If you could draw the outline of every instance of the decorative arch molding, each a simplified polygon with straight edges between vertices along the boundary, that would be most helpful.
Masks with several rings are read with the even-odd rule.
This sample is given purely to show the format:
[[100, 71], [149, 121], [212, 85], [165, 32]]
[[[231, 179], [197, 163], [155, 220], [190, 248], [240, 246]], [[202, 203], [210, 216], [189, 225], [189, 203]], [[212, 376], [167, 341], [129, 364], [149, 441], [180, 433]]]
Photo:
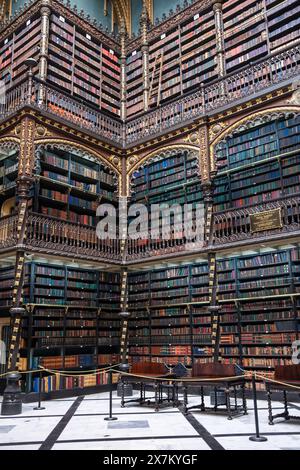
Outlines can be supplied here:
[[[238, 120], [225, 129], [224, 124], [220, 124], [219, 134], [211, 141], [210, 146], [210, 157], [211, 167], [214, 171], [216, 168], [216, 157], [215, 152], [217, 145], [229, 138], [239, 133], [244, 131], [258, 126], [262, 124], [270, 122], [281, 118], [285, 118], [298, 115], [300, 114], [300, 106], [284, 106], [280, 107], [268, 108], [267, 109], [252, 113]], [[214, 125], [218, 127], [218, 124]], [[221, 129], [224, 129], [221, 133]]]
[[19, 149], [20, 145], [20, 139], [15, 137], [0, 137], [0, 147], [4, 147], [8, 148], [10, 147], [13, 149]]
[[116, 188], [118, 192], [121, 187], [121, 175], [120, 171], [116, 168], [102, 155], [80, 144], [70, 141], [59, 139], [52, 140], [46, 139], [40, 139], [34, 142], [36, 143], [35, 150], [37, 152], [44, 148], [66, 150], [64, 151], [69, 152], [76, 153], [77, 155], [92, 161], [100, 162], [115, 177], [116, 183]]
[[175, 144], [170, 146], [162, 147], [145, 155], [140, 159], [136, 154], [128, 158], [127, 163], [127, 173], [130, 178], [133, 172], [147, 164], [154, 162], [154, 161], [158, 161], [164, 158], [167, 158], [175, 154], [179, 151], [194, 151], [199, 153], [199, 147], [196, 145], [188, 144], [179, 144]]
[[121, 174], [121, 166], [120, 159], [117, 155], [113, 155], [109, 158], [96, 151], [89, 147], [70, 140], [63, 139], [57, 138], [44, 138], [35, 140], [36, 146], [43, 144], [56, 145], [60, 145], [68, 147], [72, 147], [72, 148], [80, 151], [87, 156], [93, 157], [97, 160], [99, 160], [105, 165], [117, 174]]
[[148, 164], [162, 160], [171, 157], [175, 155], [180, 151], [187, 151], [195, 154], [195, 158], [198, 162], [198, 170], [199, 178], [201, 177], [200, 172], [199, 151], [199, 147], [195, 145], [187, 144], [173, 144], [175, 145], [160, 148], [147, 154], [143, 157], [140, 160], [137, 155], [131, 156], [127, 161], [127, 187], [130, 193], [131, 191], [131, 186], [132, 176], [134, 172]]

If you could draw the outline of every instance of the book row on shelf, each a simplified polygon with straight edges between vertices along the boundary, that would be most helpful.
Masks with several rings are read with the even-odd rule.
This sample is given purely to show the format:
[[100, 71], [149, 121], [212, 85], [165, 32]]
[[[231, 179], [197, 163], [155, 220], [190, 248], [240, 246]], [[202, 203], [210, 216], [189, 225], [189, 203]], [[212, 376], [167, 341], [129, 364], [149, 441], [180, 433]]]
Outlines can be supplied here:
[[[83, 25], [79, 26], [53, 11], [50, 18], [49, 36], [48, 77], [49, 82], [119, 117], [120, 111], [120, 91], [121, 85], [120, 58], [117, 44], [113, 50], [91, 34], [85, 33]], [[150, 101], [154, 106], [158, 102], [167, 100], [187, 91], [191, 91], [201, 83], [217, 77], [216, 38], [214, 12], [209, 8], [205, 8], [149, 42], [150, 65], [149, 76], [155, 71], [157, 54], [162, 54], [162, 71], [159, 85], [155, 90], [153, 82], [151, 88], [152, 92]], [[223, 7], [225, 58], [228, 73], [248, 64], [254, 59], [266, 56], [284, 45], [287, 46], [295, 40], [299, 31], [299, 6], [296, 0], [288, 0], [266, 5], [263, 1], [252, 0], [236, 5], [235, 1], [228, 1]], [[2, 63], [1, 78], [5, 79], [7, 84], [23, 78], [26, 72], [25, 59], [29, 57], [37, 57], [41, 35], [41, 19], [34, 15], [0, 43], [0, 55]], [[129, 52], [126, 59], [128, 90], [128, 116], [143, 110], [142, 93], [143, 62], [141, 48]], [[191, 69], [186, 73], [182, 73], [187, 65]], [[28, 38], [25, 45], [23, 37]], [[194, 62], [189, 62], [192, 55]], [[159, 92], [161, 96], [157, 99]]]
[[[259, 365], [273, 368], [276, 364], [291, 363], [291, 345], [299, 336], [300, 303], [297, 297], [290, 297], [297, 294], [297, 289], [290, 281], [299, 263], [299, 248], [294, 249], [270, 252], [217, 260], [217, 281], [219, 288], [224, 285], [225, 296], [228, 295], [228, 280], [233, 290], [234, 303], [227, 302], [220, 304], [220, 334], [221, 356], [231, 360], [243, 360], [244, 357], [257, 355], [268, 356], [270, 360]], [[139, 316], [130, 320], [132, 331], [130, 338], [130, 352], [136, 362], [139, 356], [161, 356], [162, 350], [153, 351], [154, 346], [160, 348], [163, 342], [173, 347], [191, 345], [208, 348], [212, 341], [211, 316], [207, 308], [209, 304], [202, 299], [202, 305], [194, 301], [192, 287], [194, 275], [204, 282], [203, 273], [207, 273], [208, 267], [206, 263], [129, 274], [129, 310], [139, 310], [143, 316], [143, 327], [138, 328]], [[210, 361], [212, 350], [202, 352], [198, 351], [202, 362]], [[181, 288], [187, 278], [189, 287], [188, 291], [189, 299], [185, 306], [187, 290]], [[268, 289], [261, 290], [262, 282], [261, 277], [266, 277]], [[275, 356], [286, 356], [286, 362], [275, 361]], [[288, 283], [287, 287], [278, 287], [285, 283], [285, 276], [287, 276]], [[265, 299], [266, 290], [271, 297], [269, 301]], [[156, 307], [157, 298], [159, 298], [160, 308]], [[222, 291], [218, 290], [220, 300], [222, 300]], [[245, 294], [239, 290], [244, 288], [248, 289]], [[175, 295], [173, 286], [179, 286]], [[245, 283], [247, 277], [253, 281]], [[189, 351], [195, 358], [195, 351]], [[251, 364], [258, 367], [258, 361]], [[151, 345], [151, 351], [146, 345]], [[173, 293], [169, 299], [169, 292]], [[174, 307], [169, 306], [173, 303]], [[161, 328], [157, 329], [158, 324]]]
[[[65, 377], [57, 374], [42, 378], [42, 392], [48, 393], [54, 391], [75, 389], [79, 389], [89, 387], [100, 385], [108, 385], [108, 373], [103, 373], [95, 375], [89, 374], [78, 377]], [[39, 378], [34, 378], [32, 392], [39, 392]], [[116, 375], [113, 375], [113, 383], [116, 383], [118, 379], [117, 379]]]
[[[69, 369], [73, 367], [77, 368], [92, 367], [104, 366], [108, 364], [117, 364], [120, 360], [120, 356], [117, 354], [100, 354], [96, 355], [90, 354], [78, 354], [80, 355], [75, 355], [35, 357], [32, 358], [31, 367], [33, 370], [38, 368], [39, 365], [49, 369]], [[27, 370], [27, 359], [21, 370]]]

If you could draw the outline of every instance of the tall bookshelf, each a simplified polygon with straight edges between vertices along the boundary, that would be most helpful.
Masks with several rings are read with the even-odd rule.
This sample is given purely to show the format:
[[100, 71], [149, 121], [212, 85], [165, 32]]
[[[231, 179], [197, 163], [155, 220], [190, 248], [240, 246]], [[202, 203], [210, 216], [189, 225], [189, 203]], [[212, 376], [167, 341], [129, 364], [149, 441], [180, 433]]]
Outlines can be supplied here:
[[299, 2], [295, 0], [265, 0], [265, 6], [267, 15], [268, 33], [271, 52], [276, 52], [283, 48], [293, 44], [299, 40], [300, 28], [299, 12], [300, 10]]
[[135, 114], [143, 111], [143, 64], [142, 53], [141, 49], [136, 49], [129, 54], [126, 59], [126, 71], [127, 101], [127, 116], [130, 117], [135, 115]]
[[10, 215], [6, 212], [5, 205], [6, 201], [10, 200], [10, 199], [15, 197], [16, 182], [18, 171], [18, 149], [3, 149], [0, 153], [0, 215]]
[[[203, 198], [198, 171], [198, 159], [194, 153], [186, 151], [174, 151], [172, 154], [164, 158], [157, 157], [157, 160], [146, 165], [134, 173], [131, 182], [131, 199], [132, 203], [141, 203], [146, 205], [149, 209], [148, 214], [153, 203], [159, 205], [165, 203], [171, 206], [177, 204], [183, 208], [185, 204], [191, 204], [194, 210], [197, 204], [203, 203]], [[177, 220], [175, 216], [170, 219], [171, 225], [171, 237], [176, 236], [181, 239], [182, 233], [182, 228], [181, 224], [176, 223]], [[153, 228], [157, 227], [158, 221], [153, 215], [152, 219], [149, 214], [148, 227]], [[143, 244], [143, 238], [139, 242]]]
[[[208, 305], [208, 267], [206, 262], [195, 267], [187, 265], [174, 268], [155, 270], [146, 272], [130, 273], [129, 280], [129, 309], [132, 313], [129, 344], [130, 357], [132, 362], [137, 362], [142, 359], [154, 362], [164, 362], [171, 366], [179, 361], [185, 363], [188, 367], [192, 362], [192, 349], [197, 350], [199, 355], [204, 354], [206, 345], [210, 342], [210, 330], [208, 335], [203, 325], [199, 326], [197, 322], [198, 316], [204, 314], [203, 306]], [[189, 309], [192, 302], [193, 312]], [[194, 317], [195, 323], [191, 322]]]
[[264, 0], [246, 0], [242, 1], [232, 0], [226, 0], [223, 7], [224, 35], [226, 69], [228, 73], [235, 71], [240, 67], [244, 66], [265, 56], [270, 52], [267, 29], [265, 10], [265, 4]]
[[[223, 363], [238, 363], [247, 370], [256, 370], [266, 375], [272, 375], [275, 365], [291, 364], [292, 343], [299, 338], [300, 316], [300, 280], [299, 276], [300, 256], [299, 248], [285, 250], [272, 250], [257, 254], [223, 258], [217, 259], [217, 288], [220, 310], [220, 355]], [[129, 280], [129, 308], [133, 316], [131, 320], [130, 355], [132, 362], [149, 360], [173, 365], [179, 361], [186, 364], [211, 362], [213, 358], [212, 337], [212, 319], [209, 311], [208, 280], [208, 264], [204, 262], [182, 266], [130, 273]]]
[[[30, 57], [38, 60], [39, 54], [39, 49], [41, 25], [41, 20], [38, 15], [34, 15], [23, 24], [17, 27], [15, 31], [3, 39], [0, 44], [0, 59], [1, 66], [0, 79], [4, 81], [7, 87], [13, 83], [15, 84], [21, 81], [25, 78], [27, 72], [27, 68], [25, 64], [26, 59]], [[37, 65], [33, 69], [33, 73], [36, 74], [38, 70]]]
[[[58, 375], [49, 375], [43, 378], [43, 392], [73, 389], [106, 384], [107, 380], [106, 374], [94, 376], [84, 374], [84, 372], [108, 366], [119, 362], [120, 327], [120, 318], [118, 314], [120, 310], [120, 281], [118, 273], [101, 272], [61, 265], [47, 264], [33, 262], [25, 264], [24, 299], [27, 314], [23, 322], [21, 350], [21, 370], [34, 370], [40, 365], [51, 370], [82, 371], [82, 377], [62, 377]], [[26, 391], [38, 391], [38, 378], [34, 372], [26, 383]], [[114, 303], [106, 300], [114, 297]]]
[[95, 225], [96, 221], [96, 212], [100, 202], [106, 202], [115, 203], [117, 196], [116, 194], [117, 184], [116, 176], [106, 167], [98, 161], [82, 157], [75, 152], [74, 153], [54, 147], [49, 148], [45, 147], [38, 151], [38, 162], [36, 171], [37, 181], [35, 186], [34, 207], [34, 211], [78, 223], [88, 225]]
[[[116, 116], [120, 116], [120, 60], [118, 51], [112, 49], [62, 16], [53, 12], [50, 21], [49, 48], [48, 82], [96, 107]], [[56, 110], [59, 112], [59, 105]]]
[[216, 212], [232, 208], [238, 208], [278, 199], [282, 197], [299, 193], [300, 169], [299, 151], [300, 145], [300, 116], [293, 117], [291, 116], [284, 119], [279, 119], [263, 125], [239, 133], [219, 144], [217, 148], [217, 159], [218, 173], [215, 180], [214, 203], [214, 208]]

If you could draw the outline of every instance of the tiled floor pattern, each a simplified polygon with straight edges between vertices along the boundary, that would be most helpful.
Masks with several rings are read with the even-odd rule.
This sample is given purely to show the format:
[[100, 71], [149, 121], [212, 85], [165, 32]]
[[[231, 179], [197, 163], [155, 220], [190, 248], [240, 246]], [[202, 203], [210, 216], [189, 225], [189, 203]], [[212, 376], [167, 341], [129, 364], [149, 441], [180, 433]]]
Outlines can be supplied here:
[[[278, 420], [274, 426], [268, 425], [268, 414], [266, 401], [258, 400], [261, 433], [268, 438], [267, 442], [259, 443], [251, 442], [248, 437], [255, 433], [253, 403], [248, 399], [249, 415], [236, 417], [230, 422], [224, 413], [192, 411], [188, 420], [178, 408], [167, 407], [156, 413], [152, 407], [129, 404], [124, 408], [120, 408], [120, 400], [114, 391], [113, 412], [119, 420], [111, 422], [103, 420], [108, 414], [108, 392], [82, 397], [48, 401], [44, 403], [45, 410], [33, 411], [35, 404], [23, 404], [23, 415], [11, 417], [0, 416], [0, 450], [35, 450], [42, 449], [65, 450], [153, 450], [215, 450], [219, 449], [244, 450], [300, 450], [300, 421], [290, 421]], [[300, 416], [300, 403], [290, 403], [293, 415]], [[199, 397], [190, 397], [189, 405], [199, 403]], [[282, 408], [282, 403], [274, 402], [274, 408]], [[205, 397], [206, 402], [209, 406], [209, 397]]]

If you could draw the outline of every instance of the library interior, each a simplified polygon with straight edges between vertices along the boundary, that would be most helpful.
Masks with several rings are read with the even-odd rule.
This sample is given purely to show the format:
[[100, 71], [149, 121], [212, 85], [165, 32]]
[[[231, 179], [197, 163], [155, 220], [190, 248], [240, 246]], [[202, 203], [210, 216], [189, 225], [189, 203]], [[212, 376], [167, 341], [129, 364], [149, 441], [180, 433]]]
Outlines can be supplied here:
[[300, 450], [300, 0], [0, 0], [0, 450], [184, 451], [189, 450]]

